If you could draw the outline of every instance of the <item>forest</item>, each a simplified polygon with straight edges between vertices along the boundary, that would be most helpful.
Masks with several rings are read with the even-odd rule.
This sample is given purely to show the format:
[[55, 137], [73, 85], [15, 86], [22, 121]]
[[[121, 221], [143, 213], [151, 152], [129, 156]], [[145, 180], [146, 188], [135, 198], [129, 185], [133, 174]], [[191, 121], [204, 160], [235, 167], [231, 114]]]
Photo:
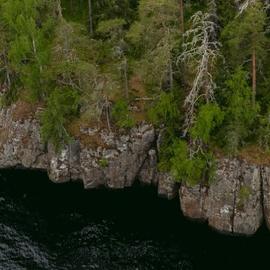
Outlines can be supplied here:
[[210, 182], [215, 168], [215, 157], [221, 155], [236, 157], [252, 158], [259, 162], [270, 161], [270, 2], [265, 0], [101, 0], [0, 0], [0, 77], [1, 107], [6, 107], [16, 104], [38, 108], [41, 133], [44, 144], [51, 143], [58, 149], [72, 140], [80, 138], [80, 126], [96, 126], [115, 132], [126, 132], [143, 121], [154, 125], [162, 133], [162, 143], [159, 155], [159, 169], [171, 172], [177, 181], [184, 181], [191, 185], [202, 181]]

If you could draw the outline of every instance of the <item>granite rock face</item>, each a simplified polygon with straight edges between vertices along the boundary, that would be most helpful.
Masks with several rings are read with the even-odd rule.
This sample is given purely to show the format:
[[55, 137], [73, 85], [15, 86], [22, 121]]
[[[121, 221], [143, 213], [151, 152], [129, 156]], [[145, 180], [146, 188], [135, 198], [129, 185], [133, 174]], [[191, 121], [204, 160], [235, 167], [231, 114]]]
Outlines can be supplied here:
[[[262, 179], [261, 175], [262, 167], [248, 164], [246, 162], [235, 159], [219, 159], [218, 166], [214, 182], [208, 187], [202, 186], [190, 187], [182, 186], [180, 189], [180, 199], [183, 212], [185, 216], [196, 219], [207, 221], [210, 226], [219, 231], [229, 233], [251, 235], [255, 233], [260, 226], [263, 220], [263, 211], [262, 194], [267, 191], [262, 189]], [[269, 179], [265, 177], [265, 183]], [[268, 197], [264, 200], [268, 202]]]
[[263, 190], [262, 196], [263, 204], [264, 218], [267, 226], [270, 231], [270, 167], [266, 167], [266, 166], [261, 169], [262, 185], [262, 192]]
[[13, 114], [16, 107], [14, 106], [8, 109], [0, 111], [0, 168], [22, 167], [26, 168], [39, 169], [47, 169], [48, 165], [48, 161], [44, 146], [41, 141], [39, 130], [39, 126], [38, 122], [34, 119], [19, 120], [15, 121], [13, 119]]
[[177, 195], [178, 190], [178, 186], [172, 177], [169, 173], [161, 172], [158, 171], [157, 156], [157, 151], [153, 149], [151, 149], [148, 153], [147, 159], [145, 161], [140, 171], [138, 178], [141, 183], [151, 185], [151, 184], [157, 186], [159, 196], [169, 199], [169, 200], [175, 198]]
[[41, 142], [39, 121], [36, 115], [29, 116], [22, 119], [13, 116], [17, 109], [15, 104], [8, 109], [0, 111], [0, 169], [15, 168], [37, 169], [47, 171], [49, 178], [56, 183], [62, 183], [70, 181], [81, 181], [86, 189], [97, 188], [102, 186], [113, 189], [122, 189], [133, 185], [136, 180], [145, 185], [156, 185], [159, 196], [172, 199], [179, 195], [182, 210], [185, 216], [194, 219], [205, 221], [213, 228], [221, 232], [250, 235], [254, 234], [264, 220], [270, 230], [270, 167], [251, 164], [241, 160], [221, 158], [217, 161], [217, 167], [215, 179], [210, 186], [199, 185], [192, 187], [176, 183], [170, 174], [158, 170], [158, 157], [157, 153], [162, 136], [156, 132], [152, 126], [144, 123], [132, 129], [126, 134], [111, 132], [105, 129], [100, 130], [96, 128], [82, 129], [81, 132], [86, 136], [97, 136], [101, 144], [92, 146], [83, 144], [80, 140], [76, 140], [63, 148], [60, 152], [56, 152], [51, 145], [46, 146]]
[[56, 183], [62, 183], [70, 181], [82, 181], [86, 189], [95, 188], [103, 186], [113, 189], [120, 189], [132, 186], [137, 179], [143, 183], [153, 184], [158, 186], [158, 193], [163, 196], [169, 198], [173, 198], [176, 194], [176, 186], [169, 175], [160, 175], [157, 171], [157, 154], [153, 147], [155, 146], [156, 136], [155, 131], [151, 125], [146, 124], [142, 124], [132, 129], [126, 134], [120, 134], [108, 131], [107, 129], [99, 130], [94, 128], [82, 129], [81, 132], [86, 136], [98, 136], [100, 145], [90, 146], [85, 146], [78, 139], [63, 148], [60, 152], [56, 152], [51, 144], [46, 147], [41, 141], [40, 132], [40, 126], [36, 115], [22, 119], [15, 119], [14, 114], [18, 108], [14, 105], [7, 109], [0, 111], [0, 168], [15, 168], [38, 169], [47, 171], [49, 178]]

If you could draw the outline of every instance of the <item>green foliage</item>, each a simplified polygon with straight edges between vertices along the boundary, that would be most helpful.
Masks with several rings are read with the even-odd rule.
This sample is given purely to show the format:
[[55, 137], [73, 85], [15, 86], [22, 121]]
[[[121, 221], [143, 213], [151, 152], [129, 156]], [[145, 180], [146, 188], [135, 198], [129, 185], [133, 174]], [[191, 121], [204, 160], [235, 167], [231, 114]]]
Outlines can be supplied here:
[[170, 70], [174, 64], [173, 51], [178, 47], [180, 42], [179, 28], [178, 5], [177, 1], [171, 0], [141, 0], [139, 4], [139, 19], [132, 24], [126, 36], [132, 47], [138, 62], [138, 72], [141, 76], [146, 87], [152, 93], [162, 90], [164, 83], [168, 82], [168, 77]]
[[[131, 23], [134, 19], [136, 15], [135, 9], [137, 6], [137, 0], [92, 0], [92, 7], [93, 25], [95, 30], [100, 22], [122, 17], [127, 23]], [[63, 14], [66, 20], [79, 23], [86, 27], [89, 22], [88, 0], [79, 1], [69, 0], [61, 0], [61, 4], [63, 8]]]
[[112, 117], [114, 120], [117, 126], [121, 128], [132, 128], [135, 124], [135, 122], [130, 113], [129, 110], [127, 102], [123, 100], [118, 100], [114, 105], [112, 111]]
[[270, 150], [270, 111], [269, 109], [265, 115], [260, 115], [258, 123], [259, 123], [259, 125], [256, 132], [257, 141], [260, 147], [266, 151], [269, 152]]
[[224, 41], [224, 52], [227, 57], [227, 59], [231, 64], [233, 68], [240, 65], [243, 65], [247, 59], [250, 59], [252, 52], [255, 50], [258, 58], [262, 59], [265, 54], [265, 45], [266, 43], [265, 28], [267, 20], [266, 12], [261, 1], [256, 1], [255, 3], [250, 5], [250, 6], [244, 13], [237, 17], [228, 24], [224, 29], [222, 33], [222, 38]]
[[215, 164], [214, 159], [212, 154], [208, 153], [202, 154], [204, 153], [197, 154], [196, 156], [190, 157], [189, 148], [186, 142], [178, 139], [179, 140], [175, 140], [171, 147], [173, 154], [170, 160], [171, 172], [175, 179], [184, 183], [190, 186], [193, 186], [200, 183], [204, 182], [205, 180], [206, 173], [208, 173], [208, 183], [211, 182], [215, 168]]
[[[41, 127], [42, 137], [45, 142], [53, 143], [57, 150], [71, 139], [66, 129], [71, 119], [78, 116], [84, 124], [95, 123], [104, 120], [104, 111], [108, 122], [112, 120], [118, 128], [132, 128], [135, 124], [131, 110], [134, 106], [139, 109], [139, 117], [144, 116], [147, 107], [149, 120], [158, 128], [162, 127], [162, 146], [159, 154], [160, 168], [172, 172], [177, 180], [192, 185], [205, 181], [209, 182], [213, 175], [215, 164], [212, 152], [215, 143], [219, 143], [229, 154], [235, 155], [243, 145], [256, 141], [263, 149], [270, 150], [270, 120], [269, 106], [270, 58], [266, 52], [269, 46], [268, 19], [265, 1], [254, 1], [240, 14], [235, 0], [215, 0], [215, 6], [211, 6], [211, 1], [184, 1], [184, 15], [186, 35], [181, 34], [179, 19], [179, 2], [175, 0], [91, 0], [94, 34], [89, 36], [89, 12], [88, 1], [61, 0], [63, 17], [58, 6], [59, 2], [51, 0], [0, 0], [0, 90], [6, 93], [1, 97], [1, 104], [9, 105], [17, 99], [27, 99], [44, 105], [44, 110], [41, 116]], [[188, 106], [194, 106], [188, 130], [183, 131], [186, 127], [183, 122]], [[256, 105], [252, 104], [252, 95], [251, 82], [254, 77], [256, 71]], [[193, 84], [198, 86], [192, 90], [195, 98], [192, 102], [183, 102], [190, 92]], [[190, 19], [195, 13], [206, 18], [195, 24]], [[182, 66], [176, 56], [186, 54], [187, 61]], [[100, 167], [107, 167], [107, 159], [100, 159]], [[256, 67], [251, 68], [251, 58], [256, 55]], [[109, 114], [110, 101], [114, 104]], [[216, 59], [213, 55], [224, 55]], [[207, 38], [207, 31], [212, 33]]]
[[41, 132], [42, 138], [44, 142], [51, 142], [55, 147], [58, 151], [62, 145], [69, 142], [71, 138], [67, 132], [66, 128], [66, 124], [68, 124], [72, 117], [78, 113], [79, 99], [78, 93], [71, 89], [67, 88], [59, 89], [59, 88], [54, 90], [51, 94], [48, 99], [47, 105], [45, 109], [41, 115]]
[[234, 20], [234, 18], [236, 15], [237, 10], [236, 5], [234, 0], [226, 0], [228, 1], [221, 0], [217, 0], [217, 8], [218, 16], [221, 26], [224, 27], [229, 23]]
[[252, 125], [256, 119], [257, 113], [259, 109], [257, 105], [254, 107], [252, 104], [252, 93], [247, 80], [248, 75], [239, 67], [232, 76], [226, 81], [226, 85], [227, 101], [225, 105], [225, 114], [224, 125], [225, 129], [221, 132], [221, 136], [225, 138], [225, 144], [226, 148], [230, 153], [235, 154], [240, 146], [244, 145], [245, 141], [251, 133]]
[[[180, 139], [177, 133], [179, 129], [179, 122], [174, 123], [179, 119], [179, 112], [176, 106], [174, 107], [175, 102], [171, 94], [168, 94], [160, 100], [160, 104], [157, 105], [158, 110], [154, 111], [156, 119], [162, 119], [162, 122], [156, 122], [160, 124], [164, 124], [166, 132], [163, 133], [162, 145], [160, 151], [160, 158], [159, 167], [161, 170], [170, 171], [176, 180], [191, 186], [201, 183], [208, 184], [213, 180], [215, 169], [215, 160], [213, 155], [210, 150], [207, 149], [206, 145], [211, 142], [212, 134], [213, 131], [220, 126], [223, 120], [224, 114], [218, 106], [217, 104], [207, 104], [200, 107], [197, 120], [190, 131], [192, 140], [195, 142], [203, 143], [194, 154], [192, 151], [192, 146], [188, 145], [187, 141]], [[171, 111], [170, 108], [175, 108], [175, 111]]]
[[243, 187], [242, 185], [239, 191], [239, 195], [240, 201], [244, 202], [242, 201], [244, 201], [250, 196], [251, 192], [251, 191], [250, 187], [244, 185]]
[[170, 161], [171, 163], [171, 171], [174, 177], [179, 180], [189, 184], [191, 185], [195, 185], [201, 181], [202, 173], [205, 167], [205, 162], [201, 159], [200, 158], [194, 159], [190, 159], [189, 156], [189, 152], [188, 147], [186, 142], [180, 140], [173, 143], [173, 156]]
[[244, 205], [247, 200], [251, 194], [252, 192], [251, 188], [248, 186], [244, 185], [240, 187], [239, 194], [238, 193], [239, 198], [238, 205], [237, 205], [239, 209], [243, 208]]
[[194, 140], [200, 140], [204, 143], [206, 144], [210, 142], [211, 134], [216, 128], [220, 126], [224, 118], [224, 114], [221, 110], [217, 104], [208, 103], [200, 107], [198, 114], [197, 119], [190, 132], [191, 134], [191, 138]]
[[112, 35], [113, 33], [121, 31], [121, 30], [126, 23], [124, 19], [119, 18], [115, 18], [117, 19], [114, 19], [103, 21], [100, 22], [97, 28], [97, 32], [106, 35], [108, 34]]
[[167, 125], [177, 125], [177, 121], [179, 121], [179, 117], [180, 115], [178, 106], [177, 101], [173, 92], [165, 93], [167, 92], [162, 92], [159, 97], [157, 102], [155, 103], [153, 107], [151, 107], [148, 113], [150, 121], [156, 125], [166, 124]]
[[17, 73], [23, 88], [25, 89], [30, 98], [36, 100], [42, 97], [44, 89], [44, 79], [43, 77], [49, 57], [48, 40], [49, 34], [52, 29], [52, 20], [48, 15], [47, 17], [38, 12], [43, 8], [45, 4], [44, 0], [21, 0], [23, 1], [14, 0], [6, 1], [2, 0], [1, 7], [1, 13], [0, 15], [2, 22], [8, 30], [9, 48], [7, 54], [9, 63], [12, 69]]
[[100, 162], [98, 162], [101, 167], [104, 168], [108, 167], [109, 163], [107, 159], [105, 158], [103, 158], [98, 161]]

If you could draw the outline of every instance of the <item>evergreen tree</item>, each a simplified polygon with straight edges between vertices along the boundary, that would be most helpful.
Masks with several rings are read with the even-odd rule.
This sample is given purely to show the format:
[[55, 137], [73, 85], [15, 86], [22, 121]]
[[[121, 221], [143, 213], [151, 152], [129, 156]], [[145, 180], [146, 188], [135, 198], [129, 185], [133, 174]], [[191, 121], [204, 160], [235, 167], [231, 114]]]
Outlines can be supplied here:
[[43, 80], [44, 72], [49, 57], [48, 42], [47, 42], [52, 26], [52, 22], [50, 18], [41, 14], [42, 9], [45, 4], [42, 0], [21, 0], [23, 1], [14, 0], [8, 1], [2, 0], [1, 7], [1, 16], [2, 22], [8, 30], [9, 48], [7, 52], [8, 61], [12, 68], [20, 79], [23, 88], [30, 97], [36, 100], [42, 98], [44, 91], [44, 84]]
[[229, 153], [236, 154], [239, 148], [245, 144], [246, 140], [252, 133], [252, 126], [257, 115], [258, 110], [258, 106], [253, 104], [252, 99], [252, 92], [247, 80], [248, 78], [248, 74], [240, 68], [237, 68], [231, 78], [226, 81], [226, 85], [227, 87], [225, 91], [227, 94], [227, 101], [225, 105], [225, 109], [224, 130], [221, 130], [222, 137], [225, 137], [225, 147]]
[[[143, 120], [147, 119], [163, 130], [165, 139], [160, 156], [161, 163], [181, 181], [196, 183], [207, 176], [213, 166], [213, 144], [218, 143], [231, 154], [235, 154], [248, 143], [256, 143], [262, 147], [269, 148], [269, 112], [270, 96], [269, 92], [270, 72], [267, 50], [269, 45], [269, 14], [268, 1], [258, 0], [203, 0], [197, 1], [185, 0], [80, 0], [0, 0], [0, 79], [1, 103], [7, 105], [19, 99], [42, 103], [41, 131], [44, 142], [52, 142], [57, 148], [70, 141], [69, 122], [75, 118], [80, 125], [87, 125], [93, 122], [97, 125], [106, 125], [110, 131], [114, 125], [119, 128], [130, 128], [136, 123], [135, 119]], [[193, 171], [193, 166], [199, 169]]]
[[164, 83], [168, 82], [169, 88], [173, 89], [174, 71], [174, 62], [173, 51], [179, 43], [180, 36], [179, 33], [179, 3], [175, 0], [168, 0], [170, 1], [160, 0], [156, 1], [152, 0], [141, 0], [139, 6], [139, 20], [132, 25], [127, 37], [130, 42], [135, 46], [136, 50], [140, 52], [142, 60], [139, 62], [142, 77], [146, 86], [154, 92], [156, 90], [162, 90]]
[[[240, 12], [232, 22], [227, 25], [222, 34], [225, 44], [225, 50], [226, 57], [233, 69], [238, 66], [242, 65], [246, 67], [247, 70], [250, 70], [252, 81], [252, 90], [253, 104], [255, 107], [255, 100], [257, 89], [257, 80], [258, 64], [264, 56], [265, 52], [264, 48], [266, 43], [265, 28], [267, 19], [265, 10], [262, 2], [258, 0], [259, 1], [251, 1], [245, 9], [241, 6]], [[245, 66], [250, 62], [250, 68]], [[248, 2], [247, 0], [244, 4]]]

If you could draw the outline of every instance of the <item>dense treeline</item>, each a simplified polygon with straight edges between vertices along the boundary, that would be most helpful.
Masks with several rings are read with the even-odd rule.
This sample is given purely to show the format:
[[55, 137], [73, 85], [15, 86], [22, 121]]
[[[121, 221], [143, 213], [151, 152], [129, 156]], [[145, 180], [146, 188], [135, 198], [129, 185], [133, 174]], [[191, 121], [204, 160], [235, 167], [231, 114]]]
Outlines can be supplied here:
[[270, 43], [269, 30], [269, 3], [265, 0], [203, 0], [199, 1], [183, 0], [43, 0], [0, 0], [0, 69], [1, 105], [7, 106], [20, 100], [39, 105], [42, 109], [40, 115], [42, 137], [44, 141], [53, 143], [57, 149], [74, 137], [79, 137], [78, 126], [97, 125], [110, 129], [129, 129], [138, 122], [144, 120], [151, 122], [162, 130], [162, 147], [160, 155], [160, 169], [171, 171], [177, 179], [192, 184], [204, 179], [209, 181], [215, 164], [214, 158], [215, 152], [231, 155], [236, 155], [244, 149], [252, 145], [269, 152], [270, 144], [270, 66], [269, 47]]

